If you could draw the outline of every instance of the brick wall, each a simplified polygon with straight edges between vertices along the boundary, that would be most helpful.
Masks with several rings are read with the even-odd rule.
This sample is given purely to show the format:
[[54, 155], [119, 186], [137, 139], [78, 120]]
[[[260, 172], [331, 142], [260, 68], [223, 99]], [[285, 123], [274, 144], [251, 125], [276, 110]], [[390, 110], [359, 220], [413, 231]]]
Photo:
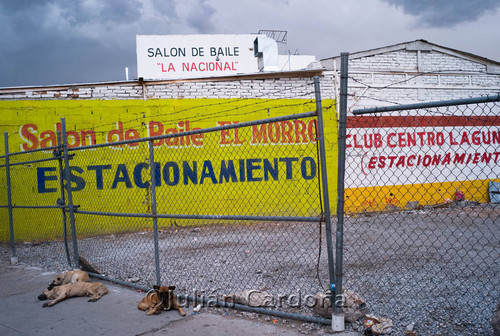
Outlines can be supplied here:
[[[278, 73], [271, 75], [234, 76], [223, 79], [206, 80], [195, 80], [155, 82], [130, 82], [86, 84], [66, 86], [57, 86], [30, 88], [0, 88], [0, 100], [46, 100], [113, 99], [184, 99], [207, 98], [262, 98], [291, 99], [295, 98], [308, 99], [315, 99], [312, 75], [321, 74], [321, 71], [305, 71], [301, 73], [296, 73], [291, 76]], [[325, 72], [320, 77], [320, 83], [323, 98], [333, 99], [335, 95], [333, 76], [332, 72]]]
[[417, 56], [416, 52], [396, 51], [350, 60], [349, 65], [349, 70], [358, 70], [375, 69], [382, 71], [392, 71], [396, 70], [405, 71], [417, 71]]
[[[446, 53], [434, 48], [423, 48], [422, 50], [407, 48], [392, 51], [389, 46], [386, 50], [382, 50], [378, 53], [374, 52], [367, 52], [364, 56], [360, 54], [351, 55], [349, 62], [349, 90], [348, 107], [352, 109], [439, 100], [459, 99], [500, 93], [500, 73], [489, 73], [486, 63], [477, 60], [473, 57], [459, 56], [457, 52]], [[331, 63], [327, 60], [322, 63], [331, 70]], [[338, 62], [335, 68], [340, 69], [339, 58], [333, 58], [334, 62]]]
[[432, 72], [436, 71], [443, 72], [443, 71], [448, 72], [458, 71], [467, 72], [471, 72], [486, 73], [486, 66], [482, 64], [461, 58], [455, 56], [449, 55], [434, 51], [430, 52], [421, 52], [422, 62], [422, 71], [427, 72]]

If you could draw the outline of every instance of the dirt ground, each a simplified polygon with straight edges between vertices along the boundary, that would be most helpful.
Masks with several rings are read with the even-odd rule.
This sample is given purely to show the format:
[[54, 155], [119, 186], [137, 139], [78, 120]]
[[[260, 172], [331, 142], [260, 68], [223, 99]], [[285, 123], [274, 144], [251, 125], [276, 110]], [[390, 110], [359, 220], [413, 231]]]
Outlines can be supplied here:
[[[391, 319], [394, 323], [393, 334], [401, 335], [404, 329], [412, 328], [420, 335], [491, 335], [489, 321], [500, 296], [500, 204], [453, 203], [449, 207], [367, 214], [345, 218], [344, 230], [343, 280], [345, 288], [358, 292], [368, 304], [370, 313]], [[284, 297], [289, 300], [276, 300], [271, 308], [311, 316], [315, 315], [306, 301], [317, 292], [328, 288], [329, 280], [325, 233], [318, 223], [304, 223], [286, 222], [229, 224], [221, 222], [217, 225], [202, 225], [182, 227], [160, 225], [158, 237], [160, 276], [162, 284], [175, 284], [180, 292], [185, 294], [219, 298], [241, 290], [265, 290], [275, 298]], [[149, 286], [156, 282], [154, 240], [152, 231], [138, 232], [78, 239], [79, 253], [86, 258], [98, 269], [109, 277]], [[28, 264], [53, 270], [68, 268], [63, 242], [20, 243], [17, 247], [18, 258]], [[363, 330], [360, 322], [348, 323], [348, 329]]]

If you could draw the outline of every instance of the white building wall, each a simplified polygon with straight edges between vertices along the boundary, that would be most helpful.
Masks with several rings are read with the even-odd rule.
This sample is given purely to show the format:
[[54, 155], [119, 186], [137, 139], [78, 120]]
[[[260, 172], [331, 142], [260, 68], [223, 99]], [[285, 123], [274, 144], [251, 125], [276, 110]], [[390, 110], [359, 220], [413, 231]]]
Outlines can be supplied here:
[[440, 52], [434, 51], [429, 52], [421, 52], [422, 62], [422, 71], [429, 72], [451, 72], [455, 71], [466, 72], [486, 73], [486, 66], [482, 64], [454, 56], [444, 54]]
[[380, 71], [392, 71], [396, 70], [405, 71], [417, 71], [417, 60], [416, 53], [411, 53], [404, 51], [396, 51], [350, 60], [349, 65], [350, 70], [359, 70], [376, 69]]
[[[500, 73], [498, 63], [491, 61], [495, 71], [491, 71], [486, 63], [478, 57], [462, 55], [455, 51], [450, 51], [426, 45], [410, 43], [405, 46], [395, 46], [373, 51], [363, 52], [350, 55], [349, 63], [348, 104], [349, 110], [371, 107], [414, 103], [430, 101], [466, 98], [500, 93]], [[335, 79], [339, 80], [340, 57], [321, 61], [324, 67], [337, 72]]]

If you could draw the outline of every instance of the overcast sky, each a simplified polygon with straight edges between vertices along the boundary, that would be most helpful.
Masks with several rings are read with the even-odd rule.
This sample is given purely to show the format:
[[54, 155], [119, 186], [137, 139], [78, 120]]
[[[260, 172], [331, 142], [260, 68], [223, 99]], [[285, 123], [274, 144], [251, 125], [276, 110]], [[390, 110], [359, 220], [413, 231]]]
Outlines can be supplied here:
[[419, 39], [500, 61], [500, 0], [250, 0], [18, 0], [0, 0], [0, 87], [54, 84], [69, 84], [121, 80], [125, 79], [125, 67], [129, 67], [130, 79], [137, 79], [135, 36], [139, 34], [169, 35], [174, 34], [246, 34], [255, 33], [262, 29], [288, 30], [288, 48], [292, 54], [313, 55], [320, 59], [339, 55], [341, 51], [355, 52]]

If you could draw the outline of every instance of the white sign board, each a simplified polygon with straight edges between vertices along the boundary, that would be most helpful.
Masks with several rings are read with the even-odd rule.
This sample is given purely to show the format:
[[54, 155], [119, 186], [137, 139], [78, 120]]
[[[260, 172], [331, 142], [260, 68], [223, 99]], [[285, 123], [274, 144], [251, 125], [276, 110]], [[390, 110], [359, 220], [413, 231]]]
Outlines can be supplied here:
[[253, 42], [258, 35], [136, 35], [138, 77], [146, 79], [168, 79], [195, 78], [254, 73], [258, 72], [258, 61], [254, 55]]

